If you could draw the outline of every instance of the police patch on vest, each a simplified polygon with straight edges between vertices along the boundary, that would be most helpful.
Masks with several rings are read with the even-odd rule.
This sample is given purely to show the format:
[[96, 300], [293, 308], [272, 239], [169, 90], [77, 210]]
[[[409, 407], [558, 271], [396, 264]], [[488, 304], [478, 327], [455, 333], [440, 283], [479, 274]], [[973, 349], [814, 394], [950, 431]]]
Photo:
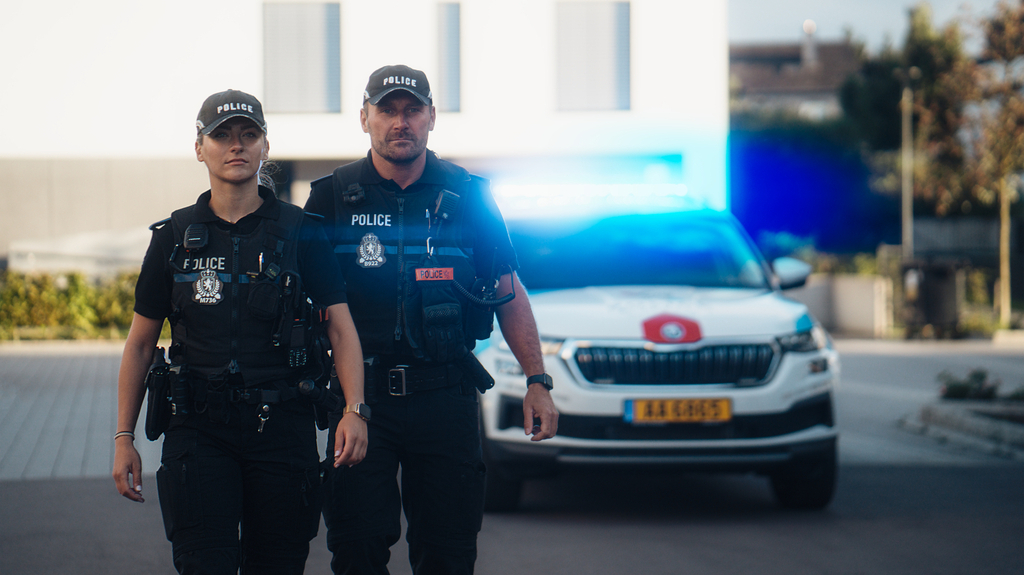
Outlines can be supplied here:
[[387, 260], [384, 256], [384, 248], [375, 234], [371, 233], [367, 233], [363, 237], [360, 245], [357, 251], [358, 258], [357, 262], [361, 267], [368, 268], [374, 268], [379, 267]]
[[194, 295], [194, 300], [199, 304], [210, 305], [218, 304], [222, 298], [222, 294], [223, 284], [214, 270], [206, 269], [201, 272], [198, 279], [193, 283]]
[[454, 278], [453, 268], [415, 268], [415, 277], [416, 281], [426, 281], [453, 280]]

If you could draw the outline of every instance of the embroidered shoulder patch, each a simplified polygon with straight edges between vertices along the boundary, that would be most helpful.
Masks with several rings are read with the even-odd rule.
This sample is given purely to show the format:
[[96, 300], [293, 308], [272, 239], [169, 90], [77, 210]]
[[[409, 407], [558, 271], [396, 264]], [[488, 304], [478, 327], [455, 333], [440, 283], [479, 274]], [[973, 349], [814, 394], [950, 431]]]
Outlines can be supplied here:
[[361, 267], [368, 268], [376, 268], [381, 266], [387, 260], [384, 256], [384, 249], [377, 236], [372, 233], [367, 233], [362, 239], [357, 251], [357, 262]]

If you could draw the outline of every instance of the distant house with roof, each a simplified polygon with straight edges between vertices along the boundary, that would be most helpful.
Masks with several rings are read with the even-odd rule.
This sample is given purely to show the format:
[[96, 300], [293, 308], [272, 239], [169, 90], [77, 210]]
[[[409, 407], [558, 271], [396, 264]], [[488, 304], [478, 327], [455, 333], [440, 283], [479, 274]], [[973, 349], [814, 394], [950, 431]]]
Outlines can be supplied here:
[[840, 87], [849, 76], [861, 68], [856, 48], [849, 41], [835, 42], [818, 42], [812, 33], [806, 33], [801, 43], [783, 44], [730, 45], [729, 54], [730, 66], [731, 112], [787, 112], [807, 119], [818, 120], [839, 117], [842, 112], [838, 95]]

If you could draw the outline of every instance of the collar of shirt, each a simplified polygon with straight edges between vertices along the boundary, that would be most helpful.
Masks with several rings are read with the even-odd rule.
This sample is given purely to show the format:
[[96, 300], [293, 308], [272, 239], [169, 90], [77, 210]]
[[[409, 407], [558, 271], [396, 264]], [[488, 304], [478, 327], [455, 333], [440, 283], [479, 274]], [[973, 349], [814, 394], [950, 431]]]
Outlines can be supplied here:
[[371, 185], [376, 184], [391, 192], [406, 194], [415, 192], [420, 190], [425, 186], [437, 185], [442, 187], [447, 181], [447, 175], [435, 153], [427, 148], [424, 170], [419, 179], [405, 189], [400, 188], [393, 180], [386, 180], [379, 174], [373, 165], [371, 150], [367, 155], [367, 160], [364, 164], [360, 183]]
[[224, 229], [231, 229], [235, 226], [242, 233], [249, 233], [259, 223], [260, 218], [272, 220], [277, 220], [280, 213], [280, 208], [277, 197], [271, 189], [259, 185], [258, 192], [263, 202], [255, 211], [245, 216], [234, 224], [221, 220], [208, 205], [212, 196], [209, 190], [200, 195], [197, 201], [195, 214], [198, 222], [207, 223], [213, 223]]

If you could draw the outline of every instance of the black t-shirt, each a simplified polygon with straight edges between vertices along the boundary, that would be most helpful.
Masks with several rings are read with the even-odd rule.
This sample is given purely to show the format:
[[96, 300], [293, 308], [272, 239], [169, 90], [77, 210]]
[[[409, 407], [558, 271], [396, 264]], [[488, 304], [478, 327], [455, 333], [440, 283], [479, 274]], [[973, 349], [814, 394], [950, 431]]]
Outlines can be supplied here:
[[[298, 240], [298, 272], [308, 295], [318, 303], [325, 306], [347, 302], [344, 278], [322, 225], [307, 216], [301, 227], [302, 232]], [[168, 222], [154, 232], [142, 266], [135, 292], [136, 299], [133, 311], [147, 318], [161, 320], [169, 316], [172, 310], [171, 295], [173, 284], [173, 272], [167, 264], [174, 247], [182, 239], [173, 237], [172, 225]], [[271, 190], [261, 186], [259, 192], [264, 201], [257, 210], [232, 224], [218, 218], [209, 207], [211, 194], [208, 190], [200, 196], [196, 203], [196, 214], [199, 220], [240, 235], [251, 234], [263, 220], [275, 220], [280, 210], [279, 201]]]

